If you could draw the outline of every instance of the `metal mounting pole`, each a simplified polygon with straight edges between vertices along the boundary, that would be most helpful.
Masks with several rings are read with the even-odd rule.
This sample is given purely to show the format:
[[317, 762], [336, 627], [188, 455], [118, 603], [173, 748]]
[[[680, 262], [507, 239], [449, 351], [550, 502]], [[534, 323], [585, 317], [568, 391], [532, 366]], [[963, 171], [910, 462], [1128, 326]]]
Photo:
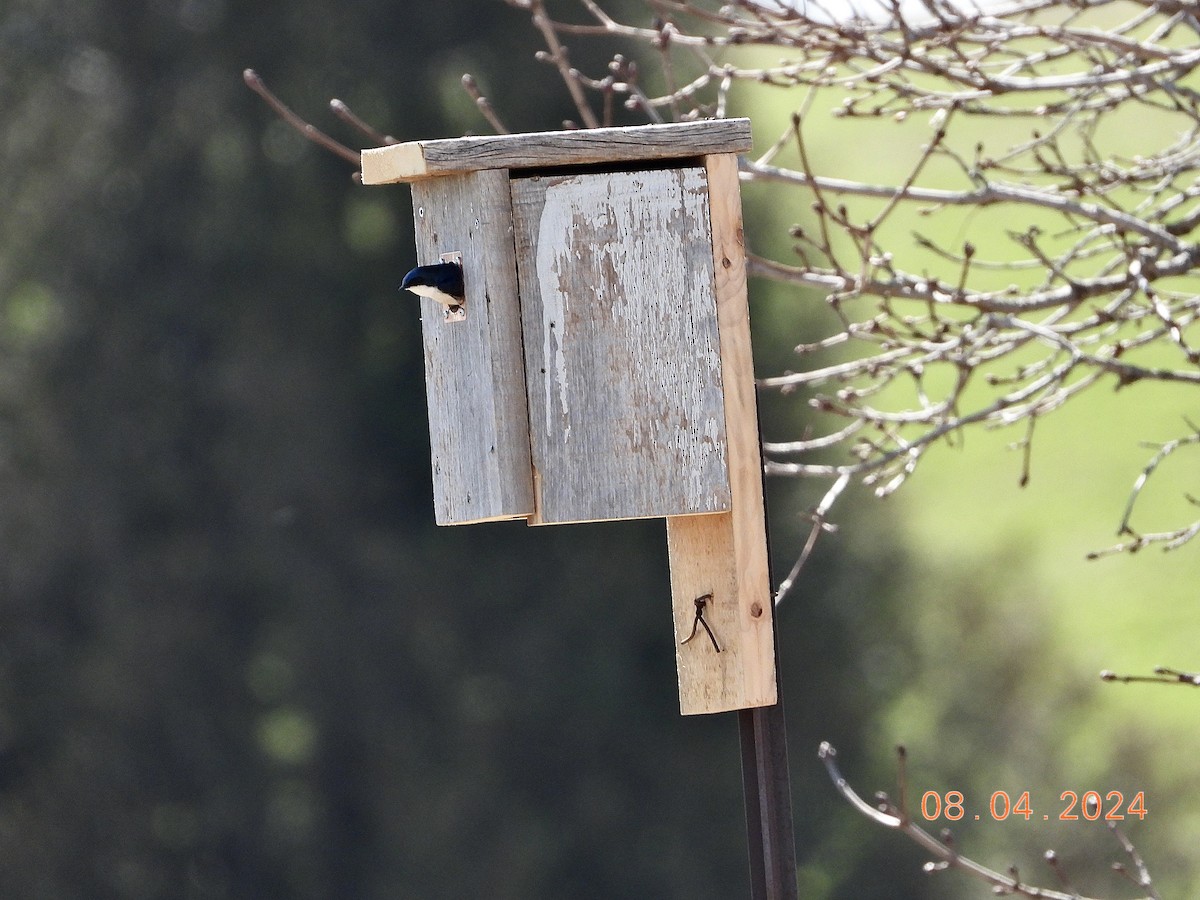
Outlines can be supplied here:
[[[779, 662], [779, 622], [773, 621], [772, 637], [777, 685], [777, 702], [772, 706], [741, 709], [738, 714], [752, 892], [752, 900], [798, 900], [794, 831], [783, 695]], [[769, 517], [764, 505], [763, 516], [764, 536], [770, 532]], [[773, 593], [767, 602], [774, 621], [777, 614]], [[761, 435], [761, 422], [756, 420]]]
[[752, 900], [798, 900], [795, 850], [783, 702], [781, 698], [774, 706], [738, 710], [752, 892]]

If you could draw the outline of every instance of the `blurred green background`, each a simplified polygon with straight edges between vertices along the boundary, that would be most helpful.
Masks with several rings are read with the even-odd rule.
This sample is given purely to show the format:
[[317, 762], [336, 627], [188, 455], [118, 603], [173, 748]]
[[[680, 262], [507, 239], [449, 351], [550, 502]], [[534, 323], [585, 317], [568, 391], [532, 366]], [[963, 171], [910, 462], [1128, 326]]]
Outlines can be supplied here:
[[[0, 14], [0, 893], [15, 898], [729, 898], [749, 895], [735, 717], [678, 717], [664, 531], [661, 521], [535, 529], [516, 524], [438, 530], [433, 525], [417, 305], [395, 289], [413, 259], [408, 189], [355, 186], [347, 166], [290, 132], [241, 83], [248, 65], [303, 114], [356, 145], [324, 109], [333, 95], [400, 140], [487, 130], [458, 82], [470, 70], [515, 129], [554, 128], [573, 112], [525, 17], [497, 0], [396, 3], [7, 0]], [[1137, 440], [1176, 437], [1191, 397], [1143, 388], [1092, 397], [1041, 426], [1030, 489], [1018, 491], [1019, 460], [995, 434], [940, 452], [887, 504], [852, 494], [779, 615], [802, 897], [929, 898], [989, 895], [957, 874], [924, 875], [916, 847], [869, 824], [837, 797], [815, 755], [820, 740], [832, 740], [860, 793], [894, 789], [893, 745], [911, 747], [910, 792], [961, 790], [976, 810], [994, 790], [1027, 791], [1052, 821], [960, 822], [958, 846], [988, 864], [1052, 884], [1039, 855], [1057, 847], [1082, 890], [1122, 897], [1138, 893], [1105, 871], [1120, 849], [1099, 825], [1055, 822], [1062, 790], [1147, 792], [1148, 817], [1128, 824], [1165, 894], [1196, 895], [1200, 773], [1191, 760], [1199, 698], [1185, 689], [1100, 685], [1098, 670], [1194, 665], [1196, 551], [1084, 562], [1083, 553], [1106, 545], [1146, 453]], [[820, 298], [751, 284], [759, 372], [795, 367], [790, 347], [819, 327]], [[774, 568], [787, 573], [823, 484], [769, 483]], [[829, 166], [877, 162], [877, 145], [814, 123], [814, 146]], [[795, 216], [748, 189], [747, 230], [763, 246]], [[767, 437], [795, 437], [806, 419], [802, 402], [763, 397]], [[781, 103], [745, 95], [731, 112], [771, 119]], [[579, 45], [575, 62], [594, 71], [617, 47]]]

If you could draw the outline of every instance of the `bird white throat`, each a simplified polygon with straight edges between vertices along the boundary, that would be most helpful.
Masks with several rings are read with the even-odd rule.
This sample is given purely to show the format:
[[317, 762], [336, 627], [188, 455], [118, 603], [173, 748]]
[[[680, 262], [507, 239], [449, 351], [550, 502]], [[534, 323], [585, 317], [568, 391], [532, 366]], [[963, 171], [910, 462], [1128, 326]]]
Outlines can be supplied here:
[[428, 285], [411, 285], [406, 289], [421, 296], [430, 298], [450, 308], [454, 308], [463, 305], [463, 299], [455, 297], [435, 287]]

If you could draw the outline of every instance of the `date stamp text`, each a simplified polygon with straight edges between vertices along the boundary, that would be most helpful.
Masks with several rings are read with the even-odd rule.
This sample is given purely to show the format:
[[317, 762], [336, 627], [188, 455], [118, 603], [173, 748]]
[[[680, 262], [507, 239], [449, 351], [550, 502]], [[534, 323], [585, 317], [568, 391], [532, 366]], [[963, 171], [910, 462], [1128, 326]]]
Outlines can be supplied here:
[[922, 817], [927, 821], [945, 820], [949, 821], [990, 819], [1000, 822], [1015, 817], [1028, 821], [1037, 818], [1047, 822], [1056, 811], [1058, 821], [1122, 821], [1129, 817], [1144, 820], [1148, 812], [1144, 791], [1138, 791], [1127, 801], [1122, 791], [1112, 790], [1104, 794], [1094, 790], [1085, 791], [1082, 795], [1070, 790], [1062, 791], [1058, 802], [1048, 811], [1032, 801], [1030, 791], [1023, 791], [1014, 798], [1008, 791], [994, 791], [985, 805], [979, 807], [969, 801], [962, 791], [951, 790], [945, 792], [927, 791], [922, 795], [920, 809]]

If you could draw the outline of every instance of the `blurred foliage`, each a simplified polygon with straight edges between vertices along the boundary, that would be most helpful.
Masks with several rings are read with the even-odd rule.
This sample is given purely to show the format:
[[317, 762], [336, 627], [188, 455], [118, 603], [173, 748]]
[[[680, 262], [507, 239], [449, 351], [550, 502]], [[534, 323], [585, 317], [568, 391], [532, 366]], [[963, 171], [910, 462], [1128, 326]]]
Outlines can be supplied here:
[[[439, 4], [225, 3], [220, 0], [13, 0], [0, 10], [0, 802], [0, 894], [24, 898], [729, 897], [747, 894], [738, 740], [732, 716], [678, 717], [663, 526], [655, 521], [530, 530], [519, 524], [433, 528], [417, 311], [395, 286], [413, 260], [408, 191], [354, 186], [345, 167], [278, 123], [240, 81], [249, 65], [302, 114], [337, 133], [323, 106], [334, 95], [397, 138], [448, 136], [485, 127], [454, 85], [469, 69], [514, 129], [552, 128], [572, 113], [558, 83], [532, 59], [538, 42], [527, 21], [497, 0], [448, 0]], [[912, 740], [943, 789], [984, 783], [1007, 747], [1014, 767], [1045, 759], [1083, 687], [1048, 688], [1063, 639], [1040, 619], [1039, 570], [1011, 580], [1020, 538], [1007, 538], [931, 588], [936, 567], [919, 510], [876, 507], [842, 514], [841, 534], [821, 544], [780, 619], [803, 897], [885, 898], [962, 895], [962, 882], [922, 874], [916, 849], [869, 826], [835, 796], [814, 754], [820, 739], [840, 746], [846, 773], [865, 790], [892, 785], [891, 743]], [[793, 299], [753, 285], [759, 368], [780, 365], [803, 322]], [[769, 500], [776, 567], [785, 571], [804, 533], [805, 485], [771, 483]], [[1079, 778], [1118, 762], [1141, 774], [1151, 767], [1128, 740]], [[1007, 629], [1004, 608], [1023, 599], [1024, 627]], [[797, 412], [764, 403], [765, 427]], [[991, 517], [966, 510], [983, 536]], [[1043, 773], [1013, 769], [1015, 784]]]

